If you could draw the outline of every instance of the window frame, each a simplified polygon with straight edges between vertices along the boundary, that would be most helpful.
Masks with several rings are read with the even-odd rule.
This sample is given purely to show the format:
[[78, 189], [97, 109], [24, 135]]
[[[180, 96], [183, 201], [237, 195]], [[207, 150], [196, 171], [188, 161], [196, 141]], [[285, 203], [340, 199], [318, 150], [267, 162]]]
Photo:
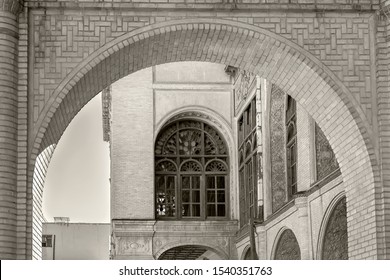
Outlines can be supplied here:
[[[286, 170], [287, 196], [287, 202], [294, 198], [293, 197], [298, 191], [298, 177], [297, 179], [298, 171], [297, 169], [298, 165], [298, 152], [297, 129], [297, 124], [296, 101], [290, 95], [286, 95], [286, 112], [285, 116], [286, 140]], [[290, 128], [294, 129], [293, 130], [293, 135], [290, 134]], [[291, 152], [291, 151], [294, 146], [296, 148]], [[293, 178], [296, 180], [293, 183]], [[296, 159], [293, 162], [292, 159]]]
[[[238, 120], [238, 172], [239, 176], [238, 180], [239, 188], [239, 209], [240, 227], [243, 227], [249, 223], [252, 212], [254, 220], [258, 214], [258, 194], [257, 185], [258, 181], [257, 172], [258, 159], [257, 150], [257, 142], [255, 138], [257, 137], [256, 110], [256, 96], [254, 96], [247, 106], [244, 109]], [[242, 133], [240, 129], [242, 123]], [[249, 182], [249, 176], [251, 179]]]
[[[154, 169], [155, 171], [155, 218], [159, 220], [225, 220], [229, 218], [230, 209], [229, 196], [229, 180], [230, 176], [228, 147], [225, 140], [220, 132], [212, 125], [201, 120], [190, 118], [184, 118], [167, 123], [158, 134], [155, 146], [155, 160], [156, 164]], [[207, 194], [206, 177], [211, 175], [216, 176], [223, 176], [225, 183], [224, 189], [225, 193], [225, 216], [207, 216]], [[169, 176], [175, 176], [175, 216], [166, 216], [158, 215], [157, 211], [158, 207], [157, 194], [157, 176]], [[195, 175], [200, 177], [200, 216], [183, 216], [183, 201], [182, 197], [183, 191], [182, 178], [185, 176], [192, 176]], [[181, 154], [179, 150], [178, 133], [183, 130], [192, 130], [197, 128], [189, 127], [181, 128], [179, 124], [186, 121], [199, 123], [201, 134], [201, 154], [195, 154], [185, 155]], [[168, 138], [167, 141], [176, 133], [176, 154], [172, 155], [156, 154], [156, 146], [158, 141], [165, 131], [170, 129], [174, 124], [176, 126], [172, 133]], [[205, 125], [211, 128], [218, 136], [222, 140], [225, 151], [225, 154], [218, 154], [210, 155], [206, 154], [205, 143], [206, 137], [213, 138], [205, 129]], [[175, 163], [176, 171], [171, 173], [166, 173], [156, 170], [157, 164], [165, 160], [169, 160]], [[184, 163], [190, 161], [194, 161], [201, 166], [201, 171], [182, 171], [181, 169]], [[214, 171], [206, 171], [206, 169], [213, 161], [218, 161], [224, 164], [225, 171], [220, 172]], [[192, 205], [193, 201], [188, 204]]]

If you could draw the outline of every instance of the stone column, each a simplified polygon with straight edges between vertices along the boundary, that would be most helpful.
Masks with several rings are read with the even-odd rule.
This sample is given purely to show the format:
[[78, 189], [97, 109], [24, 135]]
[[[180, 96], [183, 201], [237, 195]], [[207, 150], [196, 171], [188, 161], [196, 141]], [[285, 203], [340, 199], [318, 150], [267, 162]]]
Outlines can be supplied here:
[[17, 16], [21, 7], [19, 1], [13, 0], [0, 0], [0, 259], [16, 259], [17, 214], [17, 191], [16, 187], [17, 183], [17, 134], [18, 112], [17, 83], [18, 76], [17, 71], [17, 62], [18, 30]]

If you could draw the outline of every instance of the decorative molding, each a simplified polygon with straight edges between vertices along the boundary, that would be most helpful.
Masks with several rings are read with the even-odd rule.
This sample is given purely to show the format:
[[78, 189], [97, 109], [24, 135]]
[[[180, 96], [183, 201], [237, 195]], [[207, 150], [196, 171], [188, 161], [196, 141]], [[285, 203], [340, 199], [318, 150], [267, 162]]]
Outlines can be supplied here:
[[103, 131], [103, 140], [106, 142], [110, 142], [111, 138], [111, 119], [112, 105], [111, 103], [112, 99], [111, 90], [111, 86], [108, 87], [102, 91], [102, 111]]
[[238, 111], [243, 105], [249, 96], [250, 95], [253, 82], [256, 80], [256, 75], [248, 71], [244, 70], [240, 70], [239, 75], [236, 82], [234, 86], [234, 99], [235, 113], [236, 115]]
[[118, 246], [118, 254], [123, 255], [133, 255], [146, 254], [150, 254], [152, 253], [151, 246], [151, 238], [135, 237], [119, 237], [117, 238]]

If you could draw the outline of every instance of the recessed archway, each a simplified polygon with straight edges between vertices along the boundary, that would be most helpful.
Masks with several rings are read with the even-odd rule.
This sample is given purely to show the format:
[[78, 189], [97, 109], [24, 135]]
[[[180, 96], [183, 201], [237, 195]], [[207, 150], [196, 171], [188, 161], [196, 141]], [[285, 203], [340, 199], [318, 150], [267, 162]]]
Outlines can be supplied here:
[[348, 259], [348, 245], [347, 222], [347, 215], [346, 198], [344, 193], [341, 193], [335, 197], [328, 207], [323, 219], [320, 233], [318, 243], [317, 259], [334, 260], [339, 260]]
[[[327, 137], [335, 153], [341, 169], [346, 188], [348, 208], [348, 219], [351, 227], [371, 228], [377, 233], [381, 230], [376, 219], [374, 202], [376, 189], [376, 161], [371, 142], [371, 132], [361, 108], [348, 90], [331, 71], [312, 55], [295, 44], [273, 33], [251, 25], [227, 20], [205, 19], [186, 19], [155, 24], [138, 29], [114, 40], [88, 57], [63, 80], [53, 93], [47, 105], [43, 111], [33, 132], [34, 138], [32, 147], [30, 164], [34, 164], [37, 154], [47, 146], [57, 142], [69, 122], [88, 101], [105, 87], [122, 77], [149, 66], [176, 61], [207, 61], [230, 65], [250, 71], [276, 84], [304, 107], [319, 125]], [[363, 246], [371, 247], [369, 257], [378, 257], [378, 247], [384, 246], [384, 241], [376, 237]], [[371, 218], [352, 210], [364, 206]], [[351, 231], [348, 241], [352, 242], [362, 236]], [[350, 257], [357, 255], [357, 248], [350, 246]], [[364, 197], [356, 194], [367, 193]]]
[[215, 259], [227, 259], [226, 254], [217, 249], [207, 245], [193, 244], [188, 244], [182, 243], [184, 244], [169, 244], [157, 252], [155, 258], [159, 260], [194, 260], [199, 259], [197, 260], [209, 259], [208, 257], [204, 258], [202, 256], [214, 256]]

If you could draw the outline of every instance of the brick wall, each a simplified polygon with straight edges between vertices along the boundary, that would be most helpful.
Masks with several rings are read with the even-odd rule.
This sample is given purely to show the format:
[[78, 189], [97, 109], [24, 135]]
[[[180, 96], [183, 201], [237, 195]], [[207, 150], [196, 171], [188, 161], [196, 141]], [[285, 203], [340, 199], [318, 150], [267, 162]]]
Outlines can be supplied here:
[[[33, 47], [32, 78], [29, 85], [35, 94], [32, 103], [31, 117], [36, 123], [31, 129], [32, 159], [45, 147], [57, 142], [64, 129], [83, 105], [102, 89], [121, 77], [151, 65], [180, 60], [199, 60], [223, 63], [246, 69], [267, 78], [296, 99], [320, 125], [332, 146], [339, 161], [347, 191], [347, 199], [351, 240], [368, 239], [359, 246], [351, 246], [351, 256], [369, 258], [378, 256], [377, 246], [382, 246], [377, 239], [376, 230], [360, 234], [362, 228], [379, 228], [378, 220], [374, 210], [376, 202], [375, 186], [382, 183], [376, 178], [378, 167], [371, 167], [377, 163], [378, 152], [375, 148], [375, 105], [374, 91], [375, 69], [370, 66], [375, 60], [375, 53], [370, 43], [375, 30], [374, 12], [368, 8], [360, 13], [349, 7], [347, 11], [315, 13], [308, 9], [300, 13], [276, 10], [268, 11], [254, 10], [250, 17], [225, 10], [202, 10], [196, 15], [190, 10], [171, 13], [168, 18], [165, 10], [151, 14], [147, 9], [141, 12], [128, 9], [106, 10], [79, 9], [74, 2], [63, 3], [61, 10], [58, 3], [43, 3], [53, 8], [42, 10], [33, 1], [26, 3], [32, 8], [32, 31]], [[112, 3], [103, 2], [102, 6], [113, 7]], [[195, 16], [213, 19], [188, 19]], [[142, 27], [149, 24], [154, 24], [149, 27]], [[367, 194], [363, 199], [362, 193]], [[65, 9], [72, 6], [72, 10]]]
[[390, 113], [389, 74], [389, 70], [390, 55], [389, 51], [390, 45], [390, 25], [389, 21], [385, 15], [382, 15], [382, 21], [378, 21], [377, 46], [377, 77], [378, 81], [377, 85], [378, 91], [378, 120], [379, 128], [378, 139], [380, 139], [381, 171], [382, 174], [383, 190], [378, 190], [378, 192], [383, 192], [383, 200], [381, 204], [377, 206], [380, 210], [382, 214], [378, 218], [378, 220], [385, 225], [378, 229], [385, 243], [385, 251], [388, 255], [390, 251], [390, 236], [389, 232], [390, 228], [390, 211], [386, 205], [390, 205], [390, 124]]
[[[0, 193], [1, 197], [0, 204], [0, 225], [1, 229], [0, 236], [0, 259], [12, 259], [16, 258], [18, 216], [16, 203], [18, 202], [17, 175], [18, 159], [17, 155], [18, 143], [18, 109], [17, 86], [17, 59], [18, 33], [16, 16], [9, 12], [8, 6], [13, 1], [2, 1], [0, 4], [0, 101]], [[20, 207], [25, 207], [22, 202]]]
[[154, 136], [154, 112], [152, 84], [152, 73], [150, 68], [135, 73], [131, 76], [122, 79], [112, 85], [112, 108], [111, 175], [111, 219], [154, 219]]

